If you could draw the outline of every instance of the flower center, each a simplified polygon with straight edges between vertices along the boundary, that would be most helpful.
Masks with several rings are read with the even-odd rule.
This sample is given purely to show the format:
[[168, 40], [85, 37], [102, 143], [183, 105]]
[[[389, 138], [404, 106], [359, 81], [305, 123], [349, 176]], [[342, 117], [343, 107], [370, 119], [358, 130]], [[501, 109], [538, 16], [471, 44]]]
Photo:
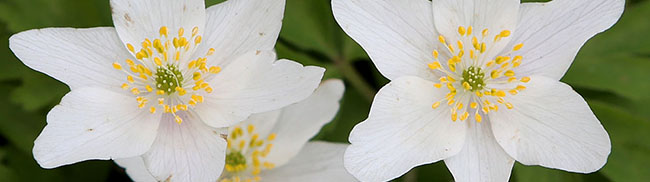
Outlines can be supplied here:
[[484, 82], [484, 77], [485, 75], [482, 71], [482, 69], [478, 67], [471, 66], [462, 72], [462, 83], [467, 83], [469, 89], [466, 89], [472, 92], [482, 90], [485, 85]]
[[267, 157], [273, 146], [271, 142], [275, 139], [276, 134], [272, 133], [260, 140], [258, 132], [256, 134], [254, 125], [247, 125], [246, 132], [239, 126], [234, 127], [227, 139], [228, 145], [226, 159], [225, 170], [220, 178], [222, 182], [249, 181], [259, 181], [262, 179], [259, 175], [262, 170], [275, 168], [275, 164], [263, 160]]
[[179, 69], [175, 65], [171, 64], [164, 66], [160, 66], [156, 69], [155, 78], [156, 84], [156, 88], [159, 90], [165, 91], [168, 95], [174, 93], [176, 87], [182, 87], [183, 76]]
[[[517, 54], [511, 58], [512, 54], [522, 48], [524, 44], [518, 44], [513, 47], [511, 51], [495, 57], [489, 57], [486, 53], [491, 51], [493, 45], [499, 43], [502, 39], [510, 36], [510, 30], [504, 30], [494, 35], [494, 39], [487, 39], [490, 30], [485, 29], [476, 35], [472, 32], [473, 26], [464, 27], [460, 26], [458, 29], [459, 39], [454, 43], [448, 43], [446, 38], [441, 35], [438, 37], [439, 41], [446, 49], [450, 56], [447, 60], [446, 65], [440, 63], [438, 50], [433, 50], [432, 54], [435, 61], [427, 65], [436, 74], [441, 75], [439, 83], [433, 84], [437, 88], [442, 88], [443, 84], [450, 92], [442, 99], [432, 104], [432, 108], [437, 109], [444, 100], [450, 109], [452, 121], [460, 120], [464, 121], [469, 117], [469, 113], [473, 111], [476, 122], [482, 122], [482, 114], [486, 114], [492, 111], [498, 111], [500, 104], [509, 109], [514, 107], [511, 103], [506, 101], [506, 92], [515, 95], [519, 92], [527, 88], [521, 84], [531, 81], [529, 77], [517, 77], [513, 69], [521, 65], [523, 57]], [[471, 46], [464, 47], [466, 44]], [[457, 88], [463, 88], [458, 91]]]
[[[136, 51], [132, 44], [126, 44], [129, 51], [135, 56], [136, 60], [128, 59], [124, 61], [129, 69], [124, 69], [121, 63], [115, 61], [112, 65], [116, 70], [121, 70], [127, 75], [126, 82], [121, 85], [122, 89], [129, 90], [136, 98], [139, 108], [148, 108], [150, 113], [154, 113], [158, 110], [162, 110], [163, 113], [169, 113], [173, 115], [176, 122], [180, 124], [184, 120], [176, 113], [182, 111], [187, 111], [203, 101], [203, 94], [210, 94], [213, 90], [208, 81], [221, 71], [221, 67], [215, 66], [207, 67], [207, 56], [212, 55], [215, 50], [211, 47], [204, 57], [192, 58], [195, 49], [200, 45], [202, 38], [198, 33], [198, 27], [194, 27], [189, 38], [185, 36], [185, 32], [183, 28], [178, 29], [178, 36], [172, 37], [168, 34], [168, 27], [164, 26], [159, 29], [159, 35], [153, 41], [146, 39], [142, 41], [140, 50]], [[157, 103], [150, 103], [151, 100], [158, 101]]]

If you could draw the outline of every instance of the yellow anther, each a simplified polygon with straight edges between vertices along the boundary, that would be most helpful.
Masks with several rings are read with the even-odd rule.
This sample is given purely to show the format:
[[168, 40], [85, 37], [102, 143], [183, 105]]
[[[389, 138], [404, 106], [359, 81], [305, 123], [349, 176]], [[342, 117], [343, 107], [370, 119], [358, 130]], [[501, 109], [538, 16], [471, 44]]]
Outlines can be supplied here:
[[154, 114], [152, 113], [155, 113], [156, 109], [155, 107], [150, 107], [150, 111], [149, 109], [150, 113]]
[[201, 36], [197, 36], [195, 39], [195, 44], [199, 44], [201, 42], [202, 38]]
[[530, 81], [530, 77], [523, 77], [523, 79], [522, 77], [520, 81], [526, 83]]
[[134, 52], [134, 48], [131, 44], [127, 44], [127, 47], [130, 52], [134, 53], [135, 51]]
[[518, 79], [515, 77], [509, 77], [507, 81], [510, 83], [511, 82], [513, 82]]
[[272, 163], [268, 162], [264, 162], [263, 164], [265, 168], [270, 169], [272, 169], [276, 166]]
[[164, 36], [167, 37], [168, 35], [168, 28], [166, 26], [162, 26], [159, 31], [160, 35], [160, 36]]
[[441, 34], [438, 38], [439, 42], [444, 43], [442, 44], [446, 44], [446, 40], [445, 39]]
[[508, 30], [503, 30], [499, 35], [501, 37], [505, 37], [503, 38], [510, 36], [511, 32]]
[[439, 88], [441, 88], [442, 85], [440, 83], [436, 83], [435, 85], [434, 83], [434, 87]]
[[192, 30], [192, 36], [196, 36], [197, 35], [199, 30], [198, 27], [194, 27]]
[[435, 109], [440, 106], [440, 102], [435, 102], [432, 106], [433, 109]]
[[126, 59], [125, 61], [127, 64], [127, 65], [131, 66], [135, 66], [135, 65], [134, 61], [130, 59]]
[[161, 90], [159, 90], [155, 93], [158, 95], [162, 95], [165, 94], [165, 91]]
[[482, 120], [482, 118], [480, 114], [478, 113], [475, 114], [475, 119], [477, 122], [481, 122]]
[[433, 57], [436, 59], [438, 59], [439, 53], [437, 50], [434, 50], [432, 53]]
[[490, 75], [491, 75], [491, 78], [494, 79], [499, 77], [500, 72], [497, 70], [493, 70]]
[[210, 93], [214, 90], [210, 87], [206, 87], [208, 88], [205, 88], [205, 91], [208, 93]]
[[153, 89], [150, 85], [146, 85], [145, 88], [147, 91], [148, 92], [152, 92], [153, 90]]
[[513, 51], [517, 51], [521, 49], [522, 48], [524, 44], [523, 43], [519, 43], [521, 44], [518, 44], [513, 47]]
[[124, 82], [121, 86], [122, 89], [128, 89], [129, 85], [125, 83]]
[[461, 116], [460, 119], [462, 121], [466, 120], [468, 118], [469, 114], [466, 110]]
[[504, 75], [508, 77], [512, 77], [515, 76], [515, 72], [511, 70], [509, 70], [505, 72]]
[[162, 98], [158, 98], [158, 104], [160, 105], [164, 105], [164, 100], [166, 99]]
[[433, 70], [441, 68], [441, 65], [438, 61], [434, 61], [436, 62], [430, 63], [429, 62], [428, 67]]
[[455, 50], [452, 44], [451, 43], [447, 45], [447, 46], [450, 51], [450, 52], [454, 53], [455, 51]]
[[447, 104], [451, 106], [452, 105], [454, 104], [455, 100], [453, 99], [449, 99]]
[[156, 57], [155, 59], [154, 57], [154, 61], [157, 66], [162, 66], [162, 60], [161, 62], [160, 58]]
[[513, 107], [514, 106], [510, 103], [505, 103], [505, 105], [507, 108], [508, 109], [512, 109]]
[[218, 73], [221, 71], [221, 67], [217, 66], [212, 66], [209, 68], [209, 72], [213, 74], [217, 74]]
[[510, 91], [509, 89], [509, 93], [512, 95], [515, 95], [519, 92], [515, 89], [511, 89]]
[[176, 52], [175, 57], [174, 56], [175, 61], [179, 61], [180, 59], [180, 52]]
[[488, 35], [488, 29], [484, 29], [482, 32], [482, 36], [484, 37]]
[[475, 94], [476, 96], [481, 97], [484, 95], [479, 91], [476, 91]]
[[175, 115], [175, 121], [179, 124], [181, 124], [183, 121], [181, 117], [177, 115]]
[[471, 108], [473, 109], [477, 108], [478, 104], [475, 102], [471, 102], [470, 105]]
[[458, 48], [461, 49], [461, 52], [464, 47], [462, 41], [458, 40], [460, 41], [457, 41]]
[[122, 68], [121, 64], [120, 64], [116, 62], [115, 62], [111, 65], [113, 65], [114, 69], [121, 70]]
[[448, 64], [449, 69], [453, 72], [457, 71], [456, 70], [456, 66], [455, 63], [451, 63], [453, 64]]
[[189, 103], [188, 104], [192, 106], [196, 106], [197, 103], [195, 102], [197, 101], [191, 100], [187, 102]]
[[180, 27], [182, 28], [179, 28], [178, 33], [178, 37], [182, 37], [184, 33], [184, 28]]
[[127, 75], [127, 81], [130, 83], [134, 83], [134, 79], [131, 75]]
[[471, 90], [472, 88], [468, 82], [463, 82], [462, 85], [466, 90]]
[[[249, 133], [253, 133], [254, 129], [255, 129], [254, 125], [250, 124], [247, 126], [247, 132]], [[254, 141], [257, 137], [258, 139], [258, 135], [254, 135], [253, 138]]]
[[449, 82], [455, 82], [456, 80], [452, 77], [448, 75], [447, 77], [446, 77]]
[[486, 65], [488, 67], [489, 67], [493, 66], [496, 62], [493, 60], [491, 60], [487, 62]]
[[267, 138], [268, 141], [272, 141], [276, 138], [276, 134], [274, 133], [273, 133], [269, 134], [269, 136]]
[[504, 91], [500, 90], [496, 92], [496, 96], [499, 97], [505, 97], [506, 95]]
[[463, 26], [459, 26], [458, 29], [458, 33], [462, 36], [464, 36], [466, 32], [465, 28]]
[[214, 48], [210, 48], [207, 53], [206, 55], [208, 55], [208, 56], [213, 54], [215, 51], [215, 49]]
[[485, 114], [489, 113], [489, 108], [484, 106], [483, 108], [482, 106], [482, 110]]
[[193, 80], [197, 81], [197, 80], [201, 79], [201, 73], [199, 72], [194, 72], [193, 75]]
[[522, 85], [518, 85], [518, 87], [517, 85], [515, 89], [519, 91], [522, 91], [526, 89], [526, 87]]
[[506, 56], [505, 57], [499, 56], [498, 56], [495, 61], [496, 61], [497, 64], [502, 64], [504, 62], [509, 60], [511, 58]]
[[485, 43], [481, 43], [480, 53], [484, 53], [486, 50], [486, 44]]
[[136, 95], [140, 94], [140, 91], [136, 88], [132, 88], [131, 93], [132, 91], [132, 94]]
[[180, 87], [176, 87], [175, 89], [178, 93], [179, 96], [182, 96], [186, 94], [186, 90], [185, 89]]
[[457, 119], [457, 114], [454, 110], [454, 112], [452, 112], [451, 117], [452, 121], [454, 121], [454, 123]]

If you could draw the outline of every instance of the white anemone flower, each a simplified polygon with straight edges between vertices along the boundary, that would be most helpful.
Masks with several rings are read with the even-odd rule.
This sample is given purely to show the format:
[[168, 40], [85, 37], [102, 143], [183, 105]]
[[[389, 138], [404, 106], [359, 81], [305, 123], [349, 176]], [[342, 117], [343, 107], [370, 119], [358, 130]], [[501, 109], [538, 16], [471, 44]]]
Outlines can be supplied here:
[[22, 32], [10, 37], [10, 47], [19, 59], [31, 68], [49, 75], [67, 84], [71, 90], [47, 116], [47, 125], [35, 141], [33, 156], [42, 167], [51, 168], [97, 158], [102, 160], [141, 157], [147, 168], [158, 180], [175, 181], [215, 181], [223, 168], [227, 143], [225, 139], [227, 128], [245, 119], [252, 114], [275, 110], [307, 98], [317, 87], [325, 69], [307, 66], [288, 60], [277, 60], [272, 50], [279, 33], [284, 9], [284, 1], [272, 0], [246, 0], [228, 1], [205, 9], [204, 0], [110, 0], [115, 28], [107, 27], [82, 29], [64, 28], [49, 28]]
[[[226, 166], [218, 182], [276, 181], [288, 182], [293, 181], [298, 182], [311, 181], [356, 181], [354, 177], [345, 170], [343, 164], [343, 155], [347, 144], [341, 144], [317, 141], [307, 142], [311, 138], [317, 134], [321, 127], [333, 119], [339, 108], [339, 101], [343, 95], [344, 85], [340, 80], [328, 80], [323, 82], [313, 95], [302, 101], [278, 110], [253, 115], [243, 122], [229, 129]], [[126, 159], [116, 160], [118, 164], [125, 168], [127, 173], [134, 181], [143, 182], [152, 182], [156, 181], [146, 169], [143, 160], [139, 157]]]
[[522, 3], [518, 0], [332, 0], [333, 14], [342, 29], [365, 49], [380, 72], [391, 81], [376, 94], [368, 119], [355, 126], [349, 137], [351, 144], [345, 154], [345, 165], [347, 170], [362, 181], [385, 181], [398, 177], [416, 166], [443, 160], [457, 181], [507, 181], [515, 160], [525, 165], [536, 165], [573, 172], [586, 173], [596, 171], [605, 164], [611, 149], [609, 136], [583, 98], [569, 86], [558, 81], [567, 70], [581, 46], [592, 36], [609, 28], [618, 20], [624, 9], [624, 0], [556, 0], [546, 3]]

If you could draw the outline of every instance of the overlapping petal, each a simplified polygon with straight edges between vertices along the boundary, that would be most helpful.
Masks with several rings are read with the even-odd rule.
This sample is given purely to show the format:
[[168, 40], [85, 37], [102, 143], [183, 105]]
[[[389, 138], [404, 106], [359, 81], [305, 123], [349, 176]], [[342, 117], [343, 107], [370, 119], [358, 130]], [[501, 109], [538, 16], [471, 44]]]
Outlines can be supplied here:
[[223, 136], [227, 132], [225, 128], [211, 128], [194, 116], [183, 113], [179, 113], [185, 120], [180, 124], [176, 123], [172, 115], [164, 115], [161, 122], [157, 137], [150, 150], [142, 156], [146, 166], [154, 177], [159, 181], [216, 181], [225, 164], [225, 155], [227, 143]]
[[478, 124], [472, 117], [468, 120], [464, 121], [468, 129], [466, 140], [462, 150], [457, 154], [444, 160], [445, 163], [453, 175], [456, 182], [472, 182], [476, 181], [485, 182], [503, 182], [508, 181], [515, 160], [507, 154], [496, 141], [492, 132], [489, 119]]
[[513, 34], [513, 38], [510, 47], [520, 43], [524, 44], [523, 48], [517, 53], [523, 56], [524, 60], [521, 66], [515, 71], [532, 75], [540, 75], [559, 80], [566, 72], [573, 61], [578, 51], [586, 41], [598, 33], [602, 32], [611, 27], [620, 17], [623, 11], [625, 3], [624, 0], [554, 0], [547, 3], [523, 3], [519, 13], [520, 19], [516, 30]]
[[404, 76], [416, 76], [432, 80], [437, 79], [426, 66], [434, 59], [431, 54], [435, 47], [436, 34], [431, 11], [431, 2], [424, 0], [381, 1], [373, 0], [332, 0], [332, 7], [334, 16], [341, 28], [353, 39], [363, 47], [379, 71], [386, 77], [391, 80]]
[[215, 127], [226, 127], [244, 120], [252, 114], [274, 110], [302, 100], [308, 97], [317, 87], [323, 75], [324, 69], [319, 67], [309, 66], [304, 66], [296, 62], [288, 60], [283, 60], [275, 61], [275, 54], [271, 51], [253, 51], [243, 55], [231, 64], [224, 68], [222, 72], [216, 75], [214, 79], [210, 80], [210, 85], [214, 87], [214, 94], [206, 95], [205, 102], [200, 104], [195, 110], [199, 117], [209, 125]]
[[36, 140], [33, 150], [34, 157], [43, 168], [52, 168], [85, 160], [98, 159], [126, 158], [144, 154], [150, 147], [155, 140], [161, 114], [152, 114], [138, 108], [136, 103], [130, 97], [100, 88], [87, 87], [73, 90], [64, 97], [61, 102], [48, 113], [47, 120], [48, 124]]
[[316, 135], [324, 125], [333, 120], [340, 106], [339, 101], [343, 95], [344, 87], [342, 80], [326, 80], [314, 92], [311, 96], [304, 100], [292, 105], [283, 108], [272, 131], [278, 135], [273, 142], [274, 147], [266, 158], [266, 161], [272, 162], [277, 166], [282, 166], [297, 154], [309, 139]]
[[575, 172], [589, 173], [599, 169], [605, 164], [611, 149], [611, 144], [607, 133], [582, 97], [569, 86], [553, 79], [541, 76], [532, 76], [526, 90], [507, 99], [514, 105], [514, 109], [495, 112], [490, 112], [489, 116], [491, 120], [492, 130], [497, 141], [511, 157], [525, 165], [540, 165], [545, 167], [554, 168]]
[[25, 31], [14, 35], [10, 38], [10, 48], [19, 59], [26, 65], [33, 69], [47, 74], [65, 83], [73, 89], [84, 87], [90, 87], [119, 88], [124, 78], [115, 75], [123, 75], [120, 71], [113, 69], [112, 63], [119, 60], [124, 60], [131, 57], [127, 50], [123, 47], [121, 42], [116, 33], [114, 28], [103, 28], [76, 29], [70, 28], [49, 28]]
[[345, 168], [361, 181], [386, 181], [397, 177], [405, 173], [412, 168], [419, 165], [435, 162], [452, 156], [458, 153], [462, 148], [465, 138], [467, 127], [463, 122], [453, 122], [450, 117], [450, 110], [441, 108], [432, 109], [432, 104], [444, 97], [446, 93], [434, 87], [432, 82], [415, 77], [406, 77], [396, 79], [382, 88], [375, 97], [368, 119], [355, 126], [349, 137], [351, 144], [345, 154]]
[[208, 64], [225, 67], [243, 54], [256, 50], [273, 50], [281, 28], [285, 5], [285, 0], [230, 0], [210, 7], [206, 11], [207, 14], [206, 31], [203, 38], [204, 42], [197, 50], [197, 54], [204, 54], [211, 48], [215, 49], [215, 53], [208, 57]]
[[343, 166], [343, 157], [347, 144], [340, 144], [324, 142], [309, 142], [304, 146], [300, 152], [285, 165], [281, 167], [263, 172], [260, 174], [262, 181], [279, 182], [328, 182], [332, 181], [343, 182], [348, 182], [357, 181], [354, 177], [347, 172]]

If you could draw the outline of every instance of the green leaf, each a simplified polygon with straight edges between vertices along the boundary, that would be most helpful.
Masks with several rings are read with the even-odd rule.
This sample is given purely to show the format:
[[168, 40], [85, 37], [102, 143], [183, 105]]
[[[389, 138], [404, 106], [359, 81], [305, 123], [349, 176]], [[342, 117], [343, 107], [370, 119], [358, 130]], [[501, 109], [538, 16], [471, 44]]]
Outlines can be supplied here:
[[634, 6], [628, 7], [620, 21], [610, 30], [595, 37], [584, 46], [578, 55], [573, 65], [563, 80], [572, 85], [598, 90], [612, 92], [618, 94], [627, 98], [636, 100], [641, 99], [650, 100], [650, 94], [646, 94], [650, 87], [650, 72], [646, 71], [650, 69], [650, 36], [646, 36], [650, 29], [650, 21], [647, 21], [647, 17], [650, 17], [650, 0]]
[[23, 84], [19, 87], [13, 90], [13, 91], [10, 95], [10, 100], [15, 103], [21, 105], [25, 110], [30, 111], [34, 111], [43, 107], [55, 105], [60, 100], [63, 95], [69, 91], [68, 87], [62, 83], [44, 74], [38, 73], [34, 71], [26, 71], [23, 75]]
[[647, 165], [650, 164], [650, 144], [647, 140], [650, 136], [650, 121], [646, 118], [639, 118], [632, 115], [625, 110], [600, 101], [589, 101], [590, 105], [608, 132], [610, 136], [612, 144], [612, 151], [609, 157], [607, 164], [601, 169], [602, 173], [614, 181], [624, 181], [628, 182], [645, 181], [650, 178]]

